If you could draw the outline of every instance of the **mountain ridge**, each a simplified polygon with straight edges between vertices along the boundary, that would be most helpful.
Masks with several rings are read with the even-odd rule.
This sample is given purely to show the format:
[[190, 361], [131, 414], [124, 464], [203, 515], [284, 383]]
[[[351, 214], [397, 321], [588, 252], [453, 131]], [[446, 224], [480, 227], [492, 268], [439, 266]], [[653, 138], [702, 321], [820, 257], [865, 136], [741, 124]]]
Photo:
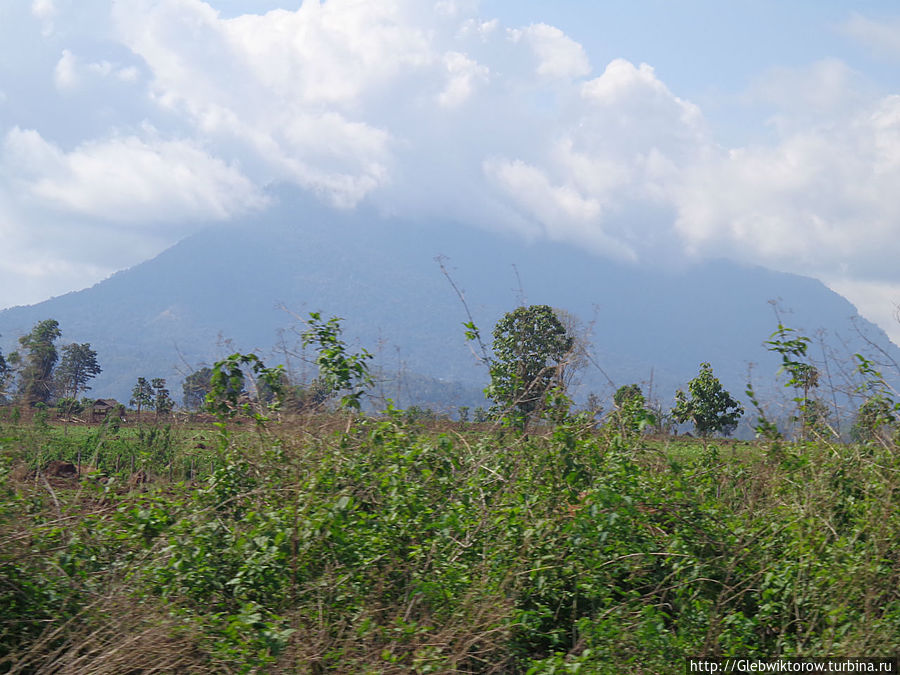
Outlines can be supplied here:
[[188, 371], [235, 351], [262, 350], [266, 362], [278, 362], [277, 344], [282, 343], [281, 355], [296, 366], [297, 318], [314, 311], [341, 317], [351, 348], [365, 347], [375, 354], [382, 372], [407, 373], [463, 388], [456, 404], [472, 404], [488, 375], [475, 361], [462, 334], [466, 311], [435, 259], [442, 255], [449, 274], [460, 289], [486, 342], [497, 319], [522, 301], [563, 308], [593, 327], [594, 362], [582, 375], [575, 396], [584, 398], [589, 390], [608, 396], [612, 386], [652, 379], [659, 397], [668, 399], [694, 375], [700, 362], [708, 360], [729, 390], [743, 392], [749, 362], [758, 364], [754, 377], [771, 382], [779, 363], [762, 345], [778, 324], [770, 302], [778, 300], [785, 324], [811, 335], [823, 328], [827, 344], [851, 353], [868, 347], [859, 330], [900, 361], [900, 351], [878, 327], [859, 316], [852, 304], [814, 279], [716, 260], [679, 268], [648, 269], [600, 258], [576, 247], [546, 241], [523, 242], [506, 235], [452, 223], [419, 224], [389, 219], [364, 210], [341, 212], [285, 199], [264, 218], [208, 229], [188, 237], [153, 258], [89, 287], [39, 303], [0, 310], [0, 343], [7, 354], [19, 336], [45, 317], [59, 320], [64, 342], [91, 342], [105, 371], [94, 382], [93, 394], [127, 400], [136, 377], [165, 377], [180, 400], [180, 380]]

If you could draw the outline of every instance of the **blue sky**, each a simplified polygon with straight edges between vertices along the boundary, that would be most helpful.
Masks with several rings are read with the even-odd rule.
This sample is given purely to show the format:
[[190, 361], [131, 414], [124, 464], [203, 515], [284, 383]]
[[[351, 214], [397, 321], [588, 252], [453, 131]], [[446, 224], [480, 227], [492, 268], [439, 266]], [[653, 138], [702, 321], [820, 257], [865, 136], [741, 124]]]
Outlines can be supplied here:
[[639, 265], [684, 265], [713, 256], [814, 276], [849, 298], [900, 342], [900, 326], [893, 315], [900, 298], [900, 199], [900, 11], [890, 2], [662, 1], [423, 0], [295, 2], [267, 0], [17, 0], [0, 6], [0, 307], [33, 302], [86, 286], [155, 254], [197, 228], [255, 214], [264, 219], [275, 185], [291, 185], [341, 209], [372, 205], [388, 216], [417, 220], [448, 217], [535, 241], [563, 241]]

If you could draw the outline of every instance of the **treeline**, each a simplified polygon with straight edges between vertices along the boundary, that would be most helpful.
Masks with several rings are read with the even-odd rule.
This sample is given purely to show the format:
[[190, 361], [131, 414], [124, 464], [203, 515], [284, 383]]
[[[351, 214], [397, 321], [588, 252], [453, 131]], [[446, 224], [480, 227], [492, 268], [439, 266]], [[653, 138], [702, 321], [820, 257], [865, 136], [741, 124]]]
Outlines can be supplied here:
[[[223, 673], [510, 673], [518, 675], [573, 673], [684, 672], [686, 657], [895, 657], [900, 651], [900, 570], [895, 553], [900, 536], [900, 454], [891, 443], [846, 444], [813, 425], [818, 379], [803, 336], [780, 325], [767, 344], [780, 355], [799, 443], [786, 439], [749, 391], [759, 442], [728, 444], [646, 436], [663, 414], [690, 421], [699, 435], [725, 434], [745, 413], [705, 364], [664, 414], [646, 401], [640, 385], [619, 386], [609, 413], [577, 409], [567, 397], [579, 347], [551, 307], [534, 305], [510, 312], [495, 326], [488, 345], [472, 323], [466, 329], [490, 376], [484, 427], [432, 428], [389, 404], [378, 416], [360, 412], [373, 384], [368, 352], [353, 353], [342, 340], [339, 320], [312, 315], [303, 336], [318, 369], [312, 382], [294, 386], [282, 366], [269, 367], [253, 354], [234, 354], [194, 377], [198, 404], [216, 416], [216, 425], [89, 426], [67, 436], [33, 425], [5, 425], [0, 443], [0, 673], [161, 672]], [[857, 358], [863, 409], [877, 434], [893, 433], [897, 398], [871, 362]], [[341, 411], [345, 414], [299, 416], [289, 424], [269, 423], [297, 400], [293, 386], [315, 387], [321, 400], [307, 410]], [[163, 382], [143, 379], [142, 410], [170, 397]], [[226, 421], [239, 416], [253, 420], [253, 433]]]
[[[489, 346], [473, 321], [463, 325], [474, 355], [485, 365], [490, 380], [484, 392], [492, 404], [489, 408], [461, 406], [456, 413], [459, 422], [491, 423], [525, 431], [531, 428], [557, 424], [575, 414], [628, 437], [650, 431], [672, 434], [680, 425], [690, 424], [697, 436], [731, 435], [747, 412], [742, 404], [724, 388], [708, 362], [699, 363], [698, 374], [674, 395], [675, 405], [668, 410], [647, 400], [639, 384], [620, 385], [612, 398], [612, 408], [605, 416], [601, 399], [592, 393], [581, 410], [576, 410], [569, 394], [575, 372], [584, 365], [587, 346], [571, 327], [570, 315], [546, 305], [522, 306], [504, 315], [493, 328]], [[325, 320], [313, 312], [302, 335], [304, 347], [315, 347], [317, 375], [312, 381], [296, 384], [280, 366], [272, 371], [254, 360], [255, 378], [242, 375], [238, 355], [191, 375], [185, 382], [185, 399], [198, 407], [218, 404], [226, 393], [235, 398], [297, 412], [338, 408], [360, 409], [374, 381], [368, 362], [373, 357], [366, 351], [352, 355], [341, 338], [340, 319]], [[835, 411], [819, 393], [820, 373], [808, 354], [811, 339], [780, 323], [764, 345], [779, 357], [791, 408], [778, 419], [770, 415], [749, 381], [745, 392], [753, 417], [750, 425], [757, 436], [771, 441], [796, 440], [841, 440], [843, 429]], [[862, 400], [849, 433], [854, 441], [896, 441], [899, 406], [895, 392], [873, 362], [856, 353], [855, 368], [858, 380], [853, 393]], [[407, 416], [419, 420], [436, 420], [439, 416], [431, 409], [412, 406], [405, 411]], [[393, 409], [391, 401], [382, 401], [381, 408]], [[227, 387], [222, 372], [223, 367], [228, 374]], [[264, 383], [258, 373], [268, 373]]]
[[0, 401], [42, 408], [52, 404], [63, 410], [71, 410], [77, 407], [79, 394], [90, 390], [89, 382], [102, 372], [96, 353], [89, 343], [69, 343], [58, 349], [56, 344], [62, 334], [59, 324], [55, 319], [47, 319], [36, 324], [29, 333], [19, 338], [19, 348], [5, 358], [0, 352]]
[[[589, 361], [587, 340], [577, 332], [572, 315], [546, 305], [521, 306], [503, 316], [493, 328], [489, 346], [472, 320], [464, 324], [465, 334], [477, 359], [485, 366], [490, 380], [483, 393], [492, 404], [489, 408], [461, 406], [455, 411], [458, 421], [491, 422], [525, 430], [534, 425], [557, 423], [573, 411], [570, 389], [576, 373]], [[316, 375], [309, 381], [298, 381], [281, 366], [270, 372], [258, 359], [242, 362], [237, 354], [210, 367], [203, 367], [187, 375], [182, 384], [185, 411], [213, 410], [227, 400], [232, 407], [276, 406], [283, 412], [298, 413], [341, 408], [362, 409], [377, 381], [370, 352], [351, 353], [342, 339], [340, 318], [323, 319], [319, 313], [311, 313], [301, 334], [303, 348], [313, 347]], [[777, 420], [769, 414], [749, 381], [745, 393], [755, 419], [749, 424], [757, 436], [773, 440], [786, 438], [839, 440], [848, 430], [852, 440], [892, 440], [896, 434], [900, 405], [895, 392], [873, 362], [856, 353], [854, 367], [859, 380], [853, 393], [860, 401], [850, 425], [840, 423], [837, 408], [819, 394], [820, 372], [807, 353], [811, 340], [779, 322], [776, 330], [764, 344], [780, 357], [791, 408]], [[62, 334], [57, 320], [49, 319], [37, 323], [30, 333], [19, 338], [19, 349], [0, 359], [0, 402], [42, 408], [55, 404], [60, 415], [76, 415], [94, 402], [78, 396], [90, 390], [89, 382], [102, 371], [91, 343], [56, 345]], [[708, 362], [702, 362], [697, 376], [674, 394], [675, 405], [670, 410], [648, 401], [638, 383], [619, 386], [612, 398], [612, 409], [604, 416], [603, 400], [592, 392], [580, 412], [623, 433], [673, 433], [681, 425], [690, 424], [697, 436], [732, 435], [747, 410], [722, 384]], [[171, 414], [176, 404], [164, 378], [138, 377], [127, 404], [139, 414], [151, 410], [157, 418]], [[439, 417], [433, 410], [412, 405], [408, 409], [422, 420]], [[379, 410], [393, 404], [390, 400], [381, 400]]]

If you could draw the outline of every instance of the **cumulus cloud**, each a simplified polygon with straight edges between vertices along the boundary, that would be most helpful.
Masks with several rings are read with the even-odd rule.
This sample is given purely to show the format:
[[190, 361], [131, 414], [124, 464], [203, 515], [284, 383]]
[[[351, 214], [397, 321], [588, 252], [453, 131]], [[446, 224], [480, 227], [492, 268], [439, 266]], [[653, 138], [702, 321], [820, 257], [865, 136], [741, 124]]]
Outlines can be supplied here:
[[133, 136], [86, 143], [67, 153], [46, 140], [36, 131], [15, 128], [7, 133], [2, 146], [2, 166], [9, 179], [20, 185], [31, 198], [72, 213], [102, 218], [119, 223], [167, 220], [173, 221], [223, 219], [248, 209], [262, 207], [264, 200], [256, 187], [234, 167], [212, 157], [189, 141], [164, 141], [148, 142]]
[[449, 52], [444, 55], [444, 64], [448, 73], [448, 78], [446, 86], [437, 98], [438, 103], [444, 107], [451, 108], [459, 106], [470, 97], [476, 87], [487, 82], [489, 78], [489, 69], [469, 58], [465, 54], [457, 52]]
[[31, 12], [34, 17], [41, 21], [42, 27], [42, 35], [47, 36], [53, 32], [54, 24], [53, 20], [57, 14], [57, 10], [53, 0], [33, 0], [31, 7]]
[[104, 59], [92, 62], [84, 62], [68, 49], [64, 49], [54, 69], [54, 83], [57, 89], [63, 92], [69, 93], [80, 88], [87, 81], [96, 81], [111, 78], [124, 83], [135, 83], [139, 78], [139, 70], [134, 66], [121, 66]]
[[74, 88], [78, 85], [79, 79], [77, 72], [77, 61], [71, 51], [64, 49], [54, 71], [54, 81], [58, 89], [66, 90]]
[[736, 257], [826, 278], [841, 274], [887, 278], [893, 274], [900, 246], [897, 238], [900, 207], [890, 196], [900, 177], [900, 96], [887, 97], [847, 120], [792, 133], [773, 145], [734, 149], [718, 159], [685, 172], [683, 185], [673, 197], [680, 211], [676, 226], [690, 248], [705, 255], [725, 251]]
[[146, 61], [152, 73], [151, 93], [159, 104], [187, 117], [200, 133], [217, 141], [241, 144], [267, 171], [268, 180], [286, 180], [328, 196], [337, 205], [352, 206], [386, 180], [391, 133], [366, 119], [360, 106], [400, 79], [422, 67], [444, 63], [451, 78], [440, 99], [447, 106], [460, 103], [482, 75], [475, 64], [451, 54], [442, 61], [432, 49], [425, 33], [400, 6], [392, 3], [306, 2], [297, 11], [275, 10], [265, 14], [223, 19], [209, 6], [197, 0], [169, 0], [157, 3], [142, 2], [117, 4], [114, 11], [121, 40]]
[[[814, 275], [861, 297], [873, 298], [898, 284], [893, 262], [900, 254], [900, 208], [893, 196], [900, 173], [900, 98], [875, 91], [862, 75], [838, 59], [824, 59], [799, 67], [769, 69], [752, 82], [740, 104], [767, 107], [771, 132], [765, 141], [729, 149], [716, 141], [699, 106], [671, 89], [650, 65], [621, 59], [592, 65], [584, 47], [553, 25], [505, 26], [479, 14], [476, 3], [462, 0], [369, 2], [354, 0], [304, 1], [298, 8], [225, 16], [202, 0], [112, 0], [104, 51], [87, 49], [88, 39], [69, 44], [54, 36], [48, 78], [61, 100], [80, 101], [85, 90], [129, 92], [84, 112], [86, 132], [66, 142], [68, 129], [25, 125], [1, 127], [0, 168], [7, 182], [5, 198], [19, 213], [10, 223], [51, 222], [48, 213], [123, 225], [149, 242], [151, 222], [175, 228], [265, 207], [264, 185], [287, 181], [344, 209], [368, 200], [390, 213], [407, 218], [455, 218], [582, 245], [603, 254], [650, 264], [686, 257], [723, 256]], [[889, 53], [900, 31], [854, 15], [845, 31]], [[34, 0], [30, 12], [41, 21], [59, 24], [78, 8]], [[93, 259], [81, 269], [105, 270], [103, 261]]]
[[591, 69], [589, 61], [583, 47], [556, 27], [541, 23], [519, 29], [509, 29], [509, 37], [514, 42], [523, 42], [529, 45], [537, 59], [535, 71], [539, 76], [554, 79], [576, 79], [588, 75]]

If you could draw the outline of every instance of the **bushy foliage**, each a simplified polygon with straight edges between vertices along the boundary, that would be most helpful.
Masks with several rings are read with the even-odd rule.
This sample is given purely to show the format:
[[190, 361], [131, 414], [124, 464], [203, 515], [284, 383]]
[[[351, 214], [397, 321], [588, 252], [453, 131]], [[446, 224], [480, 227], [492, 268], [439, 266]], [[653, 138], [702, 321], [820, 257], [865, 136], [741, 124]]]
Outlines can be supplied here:
[[55, 377], [58, 383], [60, 393], [77, 399], [79, 393], [90, 389], [87, 383], [102, 372], [97, 357], [97, 352], [92, 349], [90, 343], [74, 344], [62, 346], [62, 357], [55, 373]]
[[15, 363], [20, 366], [20, 395], [27, 404], [46, 403], [50, 401], [54, 392], [53, 371], [58, 359], [55, 342], [61, 335], [59, 324], [55, 319], [48, 319], [37, 323], [29, 334], [19, 337], [19, 343], [25, 354], [15, 353]]
[[700, 363], [700, 373], [688, 383], [689, 396], [680, 390], [676, 393], [676, 406], [671, 410], [674, 417], [680, 424], [690, 420], [699, 436], [706, 437], [719, 432], [728, 437], [737, 427], [738, 422], [743, 413], [743, 408], [723, 387], [713, 373], [712, 367], [708, 362]]
[[[84, 479], [67, 486], [50, 476], [52, 493], [41, 484], [12, 478], [8, 449], [0, 473], [0, 605], [5, 609], [0, 658], [39, 672], [65, 671], [64, 664], [90, 652], [92, 672], [143, 670], [249, 672], [459, 672], [482, 673], [627, 672], [639, 667], [661, 673], [682, 672], [684, 656], [791, 656], [830, 653], [893, 655], [900, 646], [900, 571], [889, 563], [900, 531], [897, 453], [876, 447], [861, 453], [850, 447], [789, 446], [780, 465], [765, 461], [751, 444], [737, 447], [723, 460], [714, 447], [678, 446], [661, 463], [636, 444], [594, 433], [589, 420], [571, 419], [539, 437], [470, 433], [467, 438], [427, 432], [403, 411], [391, 410], [338, 432], [229, 436], [191, 487], [168, 481], [134, 490]], [[166, 467], [193, 447], [153, 427], [155, 456], [146, 466]], [[146, 641], [116, 670], [120, 644], [133, 639]]]
[[552, 308], [546, 305], [534, 305], [526, 307], [520, 307], [502, 317], [494, 327], [492, 347], [493, 355], [489, 363], [491, 381], [486, 393], [495, 403], [497, 412], [503, 415], [515, 415], [521, 423], [526, 423], [529, 417], [538, 411], [548, 407], [548, 395], [554, 388], [561, 393], [564, 389], [561, 371], [574, 344], [574, 338], [570, 336]]
[[194, 371], [187, 376], [182, 383], [183, 399], [184, 407], [193, 411], [198, 410], [204, 405], [206, 397], [211, 389], [211, 381], [213, 373], [212, 369], [208, 367], [203, 367]]
[[81, 414], [85, 409], [83, 402], [73, 397], [65, 397], [59, 399], [56, 403], [57, 414], [61, 417], [69, 417]]
[[859, 441], [885, 440], [890, 438], [900, 414], [900, 402], [895, 401], [895, 393], [873, 362], [856, 353], [857, 371], [863, 378], [856, 391], [866, 398], [859, 408], [851, 432], [853, 439]]
[[362, 403], [362, 396], [373, 381], [367, 362], [372, 359], [372, 355], [364, 349], [358, 354], [350, 353], [341, 337], [342, 331], [339, 316], [323, 321], [320, 313], [312, 312], [302, 335], [303, 346], [315, 345], [317, 351], [316, 364], [319, 370], [320, 389], [327, 392], [329, 396], [343, 393], [340, 399], [340, 407], [359, 410]]
[[614, 395], [613, 401], [615, 406], [608, 420], [608, 424], [617, 432], [624, 436], [629, 437], [636, 435], [647, 427], [656, 423], [656, 417], [647, 409], [646, 400], [640, 386], [636, 383], [619, 387]]
[[143, 377], [139, 377], [132, 391], [132, 395], [130, 400], [129, 405], [137, 409], [139, 416], [143, 407], [152, 407], [154, 399], [154, 391], [149, 381]]

